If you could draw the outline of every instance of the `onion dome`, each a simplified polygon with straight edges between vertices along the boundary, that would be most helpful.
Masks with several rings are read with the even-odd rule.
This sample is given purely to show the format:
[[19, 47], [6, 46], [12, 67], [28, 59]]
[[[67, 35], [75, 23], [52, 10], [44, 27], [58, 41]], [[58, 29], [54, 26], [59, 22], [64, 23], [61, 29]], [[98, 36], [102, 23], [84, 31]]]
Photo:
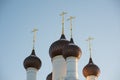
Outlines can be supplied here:
[[40, 69], [41, 65], [42, 64], [40, 59], [36, 56], [35, 51], [33, 48], [31, 55], [29, 56], [25, 59], [23, 64], [25, 69], [29, 68], [30, 67], [36, 68], [38, 71]]
[[69, 43], [68, 39], [67, 41], [64, 34], [62, 34], [60, 39], [56, 41], [53, 43], [52, 44], [49, 49], [49, 54], [51, 58], [52, 58], [59, 55], [64, 55], [62, 54], [63, 48]]
[[83, 69], [83, 75], [86, 77], [92, 75], [97, 76], [98, 77], [100, 73], [100, 70], [98, 66], [94, 64], [91, 57], [90, 56], [89, 62]]
[[52, 80], [52, 72], [49, 74], [48, 75], [46, 79], [47, 80]]
[[71, 56], [75, 57], [79, 59], [82, 53], [81, 49], [76, 45], [75, 46], [74, 42], [72, 37], [68, 45], [64, 47], [66, 48], [63, 49], [63, 56], [66, 60], [67, 57], [71, 57]]

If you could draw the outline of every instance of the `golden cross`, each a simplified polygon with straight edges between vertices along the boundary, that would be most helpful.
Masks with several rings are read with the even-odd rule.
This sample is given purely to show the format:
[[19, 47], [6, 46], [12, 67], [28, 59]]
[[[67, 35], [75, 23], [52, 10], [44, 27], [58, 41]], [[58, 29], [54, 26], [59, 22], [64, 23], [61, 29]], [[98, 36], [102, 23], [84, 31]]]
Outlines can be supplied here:
[[32, 31], [33, 33], [33, 50], [35, 46], [36, 36], [36, 32], [39, 30], [34, 28]]
[[71, 37], [72, 39], [72, 19], [75, 19], [75, 17], [71, 16], [66, 20], [70, 20], [70, 25]]
[[90, 55], [91, 58], [91, 41], [95, 38], [89, 37], [88, 38], [86, 41], [88, 41], [88, 44]]
[[62, 15], [62, 34], [64, 34], [64, 15], [68, 13], [63, 11], [60, 15], [61, 17]]

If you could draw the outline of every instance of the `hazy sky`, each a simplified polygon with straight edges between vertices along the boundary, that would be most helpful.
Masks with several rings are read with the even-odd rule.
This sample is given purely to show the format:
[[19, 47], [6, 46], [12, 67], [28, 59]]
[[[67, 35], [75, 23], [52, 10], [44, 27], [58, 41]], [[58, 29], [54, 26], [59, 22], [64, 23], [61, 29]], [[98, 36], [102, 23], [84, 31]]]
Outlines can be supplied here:
[[84, 66], [88, 63], [89, 55], [87, 42], [85, 40], [90, 36], [94, 37], [95, 38], [93, 42], [92, 43], [92, 56], [94, 63], [98, 65], [101, 70], [101, 73], [98, 79], [101, 80], [120, 80], [120, 58], [120, 5], [120, 1], [118, 0], [0, 0], [0, 55], [0, 80], [26, 80], [26, 72], [23, 66], [23, 62], [25, 58], [31, 54], [32, 48], [32, 39], [33, 35], [31, 31], [34, 27], [38, 29], [36, 45], [35, 44], [36, 55], [40, 58], [42, 62], [42, 66], [37, 75], [37, 80], [46, 80], [46, 76], [52, 71], [52, 67], [51, 60], [49, 56], [49, 48], [52, 43], [60, 38], [61, 32], [61, 17], [58, 15], [63, 11], [69, 12], [68, 13], [65, 17], [65, 34], [67, 39], [69, 40], [70, 36], [69, 23], [66, 19], [70, 16], [75, 16], [76, 18], [73, 22], [73, 37], [75, 42], [82, 50], [82, 55], [80, 59], [78, 65], [79, 71], [79, 80], [85, 80], [84, 76], [82, 74], [82, 70]]

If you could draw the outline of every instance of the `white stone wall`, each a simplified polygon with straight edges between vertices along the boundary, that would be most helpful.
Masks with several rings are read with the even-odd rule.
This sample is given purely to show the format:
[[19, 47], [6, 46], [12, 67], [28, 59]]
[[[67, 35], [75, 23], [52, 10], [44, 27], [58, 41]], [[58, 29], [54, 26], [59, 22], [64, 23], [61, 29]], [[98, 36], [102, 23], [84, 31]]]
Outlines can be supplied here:
[[36, 80], [37, 73], [37, 69], [30, 67], [31, 68], [27, 68], [26, 73], [27, 71], [27, 80]]
[[64, 79], [66, 75], [66, 64], [65, 60], [62, 55], [58, 55], [60, 56], [56, 56], [52, 59], [53, 71], [52, 80], [64, 80]]
[[89, 76], [88, 75], [87, 80], [98, 80], [98, 77], [93, 75]]
[[75, 57], [69, 57], [66, 59], [67, 71], [66, 80], [78, 80], [78, 59]]

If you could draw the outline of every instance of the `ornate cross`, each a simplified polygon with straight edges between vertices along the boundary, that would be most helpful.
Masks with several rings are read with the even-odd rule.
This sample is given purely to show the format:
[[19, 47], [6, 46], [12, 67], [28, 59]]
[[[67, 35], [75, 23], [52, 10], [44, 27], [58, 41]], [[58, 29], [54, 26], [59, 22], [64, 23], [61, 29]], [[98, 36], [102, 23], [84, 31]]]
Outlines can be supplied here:
[[88, 44], [90, 55], [91, 58], [91, 41], [95, 38], [89, 37], [88, 38], [86, 41], [88, 41]]
[[39, 30], [34, 28], [32, 31], [33, 33], [33, 50], [35, 46], [36, 36], [36, 32]]
[[64, 34], [64, 15], [68, 13], [67, 12], [63, 12], [59, 15], [62, 16], [62, 34]]
[[72, 20], [76, 18], [75, 17], [71, 16], [66, 20], [70, 20], [70, 25], [71, 37], [72, 39]]

